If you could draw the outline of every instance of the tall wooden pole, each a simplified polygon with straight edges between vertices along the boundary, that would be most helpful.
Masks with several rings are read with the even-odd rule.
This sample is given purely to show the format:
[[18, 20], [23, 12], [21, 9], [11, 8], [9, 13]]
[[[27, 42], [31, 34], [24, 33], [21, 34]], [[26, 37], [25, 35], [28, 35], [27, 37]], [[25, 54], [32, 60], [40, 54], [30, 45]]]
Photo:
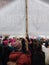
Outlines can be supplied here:
[[26, 6], [26, 37], [28, 37], [28, 0], [25, 0]]
[[27, 41], [28, 35], [28, 0], [25, 0], [26, 6], [26, 49], [28, 52], [28, 39]]

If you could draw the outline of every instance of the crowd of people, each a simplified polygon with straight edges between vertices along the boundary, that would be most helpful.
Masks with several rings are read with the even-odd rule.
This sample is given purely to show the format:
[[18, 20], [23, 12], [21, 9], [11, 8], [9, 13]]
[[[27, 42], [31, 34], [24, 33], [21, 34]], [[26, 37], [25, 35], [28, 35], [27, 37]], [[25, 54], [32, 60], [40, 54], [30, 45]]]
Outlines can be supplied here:
[[1, 37], [0, 40], [0, 65], [46, 65], [45, 60], [45, 53], [42, 49], [43, 46], [48, 47], [49, 47], [49, 40], [45, 40], [41, 39], [40, 40], [36, 39], [28, 38], [30, 37], [22, 38], [18, 38], [12, 37], [14, 38], [8, 38], [10, 37], [6, 36], [2, 39]]

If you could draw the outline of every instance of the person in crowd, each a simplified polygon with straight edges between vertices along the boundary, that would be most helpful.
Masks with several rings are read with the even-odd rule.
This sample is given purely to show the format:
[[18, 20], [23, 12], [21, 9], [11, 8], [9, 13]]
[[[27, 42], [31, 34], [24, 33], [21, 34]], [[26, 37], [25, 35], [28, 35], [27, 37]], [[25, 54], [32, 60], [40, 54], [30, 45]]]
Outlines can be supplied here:
[[[45, 51], [45, 48], [40, 44], [43, 44], [43, 40], [42, 42], [40, 42], [36, 39], [34, 39], [27, 37], [25, 39], [23, 38], [18, 39], [20, 38], [17, 39], [15, 38], [16, 37], [12, 38], [5, 37], [2, 41], [3, 44], [0, 44], [0, 65], [45, 65], [45, 54], [43, 50], [43, 47]], [[47, 55], [48, 56], [49, 58], [49, 55]], [[46, 43], [47, 43], [47, 42], [46, 41]], [[49, 59], [48, 60], [49, 62]]]
[[38, 44], [35, 43], [33, 47], [35, 47], [33, 49], [34, 51], [32, 57], [32, 65], [45, 65], [45, 54], [42, 50], [42, 48], [41, 44], [38, 43]]
[[8, 46], [3, 46], [3, 52], [4, 50], [3, 55], [3, 61], [2, 59], [3, 65], [7, 65], [7, 63], [9, 60], [9, 55], [12, 51], [10, 47]]
[[33, 39], [31, 37], [28, 45], [29, 50], [31, 54], [31, 65], [32, 65], [32, 60], [34, 51], [33, 48], [34, 44], [33, 43]]
[[46, 40], [45, 45], [46, 49], [48, 46], [48, 40]]
[[0, 65], [3, 65], [3, 54], [4, 52], [3, 45], [0, 44]]
[[[9, 55], [9, 61], [11, 62], [12, 61], [12, 62], [15, 62], [17, 65], [31, 65], [31, 58], [30, 58], [30, 54], [27, 52], [27, 50], [26, 50], [26, 45], [25, 45], [26, 43], [24, 38], [22, 38], [21, 42], [18, 42], [18, 44], [21, 44], [21, 47], [19, 46], [17, 47], [17, 45], [16, 46], [17, 47], [17, 50], [15, 52], [13, 52]], [[9, 64], [9, 62], [7, 64]], [[20, 49], [19, 48], [20, 48]], [[18, 51], [17, 50], [18, 50]]]
[[33, 51], [33, 39], [31, 37], [30, 40], [28, 44], [29, 51], [30, 51], [32, 57]]
[[4, 36], [6, 37], [3, 39], [3, 45], [8, 45], [9, 39], [8, 41], [8, 36]]

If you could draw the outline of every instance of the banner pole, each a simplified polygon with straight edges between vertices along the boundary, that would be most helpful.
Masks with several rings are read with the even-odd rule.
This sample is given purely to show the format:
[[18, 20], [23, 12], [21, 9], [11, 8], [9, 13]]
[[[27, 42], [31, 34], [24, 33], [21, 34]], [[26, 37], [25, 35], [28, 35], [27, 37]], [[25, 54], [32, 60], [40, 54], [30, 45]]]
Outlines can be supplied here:
[[28, 32], [28, 0], [25, 0], [26, 10], [26, 49], [28, 52], [28, 37], [29, 39]]
[[28, 37], [28, 0], [25, 0], [26, 6], [26, 37]]

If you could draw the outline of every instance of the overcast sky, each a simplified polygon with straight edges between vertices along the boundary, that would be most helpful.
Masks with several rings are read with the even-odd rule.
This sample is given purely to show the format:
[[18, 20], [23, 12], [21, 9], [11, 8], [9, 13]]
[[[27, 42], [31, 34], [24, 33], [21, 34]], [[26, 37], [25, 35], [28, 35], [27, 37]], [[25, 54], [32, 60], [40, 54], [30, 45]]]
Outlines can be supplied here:
[[39, 0], [42, 1], [49, 4], [49, 0]]
[[[0, 11], [0, 32], [2, 34], [2, 33], [8, 33], [8, 34], [16, 34], [16, 35], [19, 35], [20, 34], [20, 35], [25, 35], [25, 29], [26, 29], [26, 18], [25, 17], [27, 16], [25, 15], [26, 13], [25, 13], [25, 0], [15, 0], [15, 1], [13, 0], [14, 2], [8, 5], [7, 7], [4, 7], [3, 9], [1, 9], [1, 11]], [[38, 0], [28, 0], [28, 24], [29, 25], [28, 28], [29, 30], [28, 30], [29, 35], [33, 36], [32, 35], [46, 35], [46, 36], [49, 35], [49, 5], [48, 6], [46, 4], [38, 2]], [[49, 0], [39, 0], [43, 2], [46, 2], [47, 3]], [[4, 1], [5, 2], [8, 3], [8, 1]], [[2, 1], [3, 4], [3, 1]], [[1, 4], [1, 1], [0, 4]], [[10, 2], [10, 1], [9, 1]]]

